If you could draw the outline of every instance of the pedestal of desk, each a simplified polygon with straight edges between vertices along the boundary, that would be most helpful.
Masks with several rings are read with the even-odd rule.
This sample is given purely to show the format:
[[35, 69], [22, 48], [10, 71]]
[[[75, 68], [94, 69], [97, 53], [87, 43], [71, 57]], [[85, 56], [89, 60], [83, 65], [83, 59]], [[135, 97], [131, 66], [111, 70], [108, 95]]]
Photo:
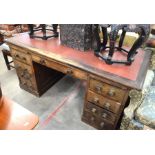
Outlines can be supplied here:
[[103, 78], [99, 78], [94, 76], [90, 76], [88, 81], [88, 85], [86, 94], [84, 108], [82, 118], [83, 121], [92, 126], [98, 129], [100, 129], [104, 130], [108, 129], [113, 130], [111, 129], [116, 129], [118, 122], [125, 106], [128, 98], [129, 89], [128, 88], [117, 83], [113, 82], [109, 80], [104, 80]]

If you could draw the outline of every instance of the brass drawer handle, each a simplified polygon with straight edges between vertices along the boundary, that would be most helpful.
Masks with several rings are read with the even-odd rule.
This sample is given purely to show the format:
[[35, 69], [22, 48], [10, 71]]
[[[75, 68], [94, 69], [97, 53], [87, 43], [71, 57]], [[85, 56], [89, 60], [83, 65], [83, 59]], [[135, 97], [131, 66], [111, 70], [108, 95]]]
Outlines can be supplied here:
[[74, 74], [73, 73], [72, 69], [68, 69], [67, 72], [67, 74], [72, 75], [70, 74]]
[[15, 54], [15, 58], [20, 58], [18, 54]]
[[45, 65], [46, 63], [44, 59], [40, 59], [40, 64]]
[[100, 125], [101, 128], [103, 128], [105, 124], [104, 122], [101, 122]]
[[110, 103], [106, 102], [104, 106], [107, 110], [108, 109], [110, 108]]
[[97, 92], [101, 92], [102, 90], [102, 86], [98, 85], [96, 87], [95, 85], [95, 89]]
[[24, 77], [24, 73], [21, 73], [21, 77]]
[[21, 58], [25, 61], [26, 61], [26, 58], [24, 57]]
[[115, 90], [111, 89], [110, 89], [108, 93], [108, 95], [112, 97], [115, 96]]
[[92, 100], [96, 103], [99, 103], [99, 98], [96, 97]]
[[96, 108], [92, 108], [91, 112], [92, 111], [94, 113], [96, 113], [97, 109]]
[[103, 118], [106, 118], [107, 116], [106, 112], [105, 114], [104, 112], [102, 115]]

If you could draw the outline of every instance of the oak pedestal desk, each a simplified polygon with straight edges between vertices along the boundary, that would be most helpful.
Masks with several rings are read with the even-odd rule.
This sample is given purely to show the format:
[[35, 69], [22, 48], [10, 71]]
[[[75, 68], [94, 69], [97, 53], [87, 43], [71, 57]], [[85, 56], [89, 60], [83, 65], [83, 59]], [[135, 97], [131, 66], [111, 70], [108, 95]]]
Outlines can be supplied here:
[[[15, 37], [8, 39], [7, 42], [10, 47], [17, 74], [19, 79], [19, 83], [21, 88], [37, 96], [41, 95], [48, 89], [58, 80], [64, 76], [64, 74], [68, 74], [79, 79], [87, 81], [87, 86], [85, 98], [83, 111], [82, 120], [88, 124], [98, 129], [116, 129], [122, 113], [127, 102], [128, 98], [128, 94], [131, 89], [136, 89], [140, 90], [142, 88], [148, 66], [151, 53], [150, 51], [144, 51], [140, 49], [134, 61], [131, 66], [124, 65], [118, 64], [108, 65], [98, 58], [94, 56], [93, 51], [82, 52], [68, 47], [62, 46], [59, 39], [57, 38], [50, 39], [46, 41], [37, 39], [30, 39], [28, 33], [23, 33], [25, 34], [20, 34]], [[123, 55], [119, 55], [119, 52], [116, 52], [116, 57], [122, 59]]]

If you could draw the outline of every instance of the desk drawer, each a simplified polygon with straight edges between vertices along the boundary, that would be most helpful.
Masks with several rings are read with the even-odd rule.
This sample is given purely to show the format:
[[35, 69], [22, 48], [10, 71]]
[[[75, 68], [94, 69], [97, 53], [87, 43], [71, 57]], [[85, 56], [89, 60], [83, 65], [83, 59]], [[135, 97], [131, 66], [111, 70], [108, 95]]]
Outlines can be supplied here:
[[88, 124], [91, 125], [96, 128], [102, 130], [109, 130], [110, 128], [110, 130], [114, 129], [114, 124], [109, 122], [109, 121], [104, 120], [97, 117], [93, 115], [89, 112], [86, 110], [83, 112], [82, 121], [83, 121]]
[[11, 54], [13, 58], [13, 59], [18, 60], [22, 62], [30, 65], [32, 61], [31, 60], [31, 55], [24, 53], [21, 51], [22, 52], [12, 49], [11, 50]]
[[22, 85], [28, 89], [32, 91], [34, 89], [36, 89], [36, 84], [33, 71], [31, 67], [28, 65], [22, 63], [16, 60], [14, 62], [17, 74], [21, 85]]
[[40, 64], [56, 70], [61, 72], [65, 74], [71, 75], [72, 76], [83, 80], [87, 80], [87, 73], [85, 73], [85, 72], [70, 66], [66, 65], [53, 61], [46, 60], [43, 58], [39, 58], [41, 57], [35, 56], [33, 54], [32, 59], [32, 60]]
[[100, 118], [105, 119], [114, 123], [116, 119], [117, 115], [114, 114], [108, 111], [97, 106], [96, 105], [89, 102], [87, 102], [86, 105], [87, 110], [93, 114], [99, 117]]
[[121, 106], [122, 105], [118, 102], [116, 102], [112, 100], [106, 98], [93, 92], [89, 90], [88, 89], [87, 97], [87, 101], [88, 101], [97, 105], [105, 109], [117, 114], [117, 112], [118, 114]]
[[114, 100], [120, 102], [122, 102], [123, 99], [125, 94], [125, 91], [117, 87], [112, 86], [108, 84], [104, 83], [100, 81], [98, 81], [94, 79], [90, 79], [90, 84], [89, 86], [91, 90], [100, 94], [106, 97]]

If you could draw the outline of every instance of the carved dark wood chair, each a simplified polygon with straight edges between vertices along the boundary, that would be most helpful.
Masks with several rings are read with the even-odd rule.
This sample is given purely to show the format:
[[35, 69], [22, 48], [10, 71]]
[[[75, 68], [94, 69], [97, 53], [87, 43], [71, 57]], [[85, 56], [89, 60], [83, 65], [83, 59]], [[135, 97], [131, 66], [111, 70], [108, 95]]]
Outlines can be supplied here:
[[0, 45], [2, 48], [2, 52], [5, 62], [6, 65], [8, 70], [10, 70], [12, 66], [13, 69], [14, 67], [12, 65], [13, 61], [11, 61], [10, 62], [9, 57], [11, 57], [10, 51], [8, 45], [7, 46], [4, 42], [4, 37], [1, 33], [0, 36]]
[[25, 25], [23, 24], [1, 24], [0, 27], [0, 45], [2, 48], [2, 52], [5, 62], [6, 65], [8, 70], [12, 70], [10, 69], [15, 67], [12, 65], [13, 63], [12, 59], [10, 62], [9, 57], [12, 57], [10, 53], [10, 50], [7, 44], [5, 44], [4, 38], [13, 37], [14, 35], [15, 34], [24, 32], [28, 31], [28, 28], [26, 24]]
[[3, 49], [2, 50], [2, 51], [5, 62], [6, 65], [8, 70], [12, 70], [10, 69], [15, 67], [12, 65], [13, 63], [12, 59], [10, 62], [9, 57], [12, 57], [9, 50]]
[[[98, 24], [100, 25], [95, 24], [93, 27], [93, 48], [96, 56], [101, 58], [102, 59], [108, 64], [119, 63], [129, 65], [134, 61], [134, 57], [137, 53], [137, 49], [141, 47], [146, 40], [148, 39], [150, 32], [150, 25], [148, 24], [111, 24], [113, 25], [105, 24]], [[138, 34], [139, 37], [138, 37], [130, 48], [129, 50], [124, 48], [123, 47], [124, 40], [127, 32], [132, 32]], [[124, 55], [126, 54], [126, 60], [117, 60], [113, 59], [113, 56], [115, 52], [119, 52], [118, 51]], [[99, 34], [99, 27], [101, 27], [103, 35], [103, 41], [102, 43]], [[109, 26], [111, 29], [111, 30], [108, 36], [107, 29]], [[118, 37], [119, 35], [118, 34], [121, 29], [122, 31], [120, 37]], [[119, 42], [117, 46], [116, 44], [116, 40], [119, 38]], [[108, 38], [109, 35], [109, 46], [107, 46]], [[109, 50], [105, 50], [108, 48], [109, 48]]]
[[[29, 32], [30, 38], [40, 38], [44, 40], [45, 40], [49, 39], [47, 38], [58, 37], [58, 33], [57, 30], [58, 24], [54, 24], [50, 25], [52, 26], [52, 28], [45, 24], [39, 24], [39, 26], [32, 24], [28, 24], [29, 29], [30, 33]], [[38, 31], [42, 32], [41, 37], [39, 34], [35, 34], [35, 32], [36, 32]], [[48, 34], [47, 32], [52, 32], [52, 34]]]

